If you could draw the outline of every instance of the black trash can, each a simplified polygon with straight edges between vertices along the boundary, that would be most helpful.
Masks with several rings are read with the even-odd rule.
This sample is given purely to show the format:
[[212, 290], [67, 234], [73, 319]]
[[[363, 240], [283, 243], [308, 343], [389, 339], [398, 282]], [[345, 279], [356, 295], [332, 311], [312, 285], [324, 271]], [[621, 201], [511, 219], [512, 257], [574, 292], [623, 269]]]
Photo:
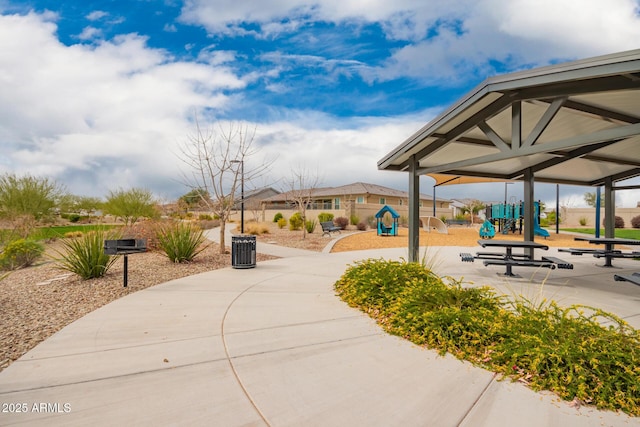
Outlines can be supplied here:
[[238, 236], [232, 236], [232, 249], [231, 253], [232, 259], [232, 267], [238, 269], [254, 268], [256, 265], [256, 236], [252, 235], [240, 235]]

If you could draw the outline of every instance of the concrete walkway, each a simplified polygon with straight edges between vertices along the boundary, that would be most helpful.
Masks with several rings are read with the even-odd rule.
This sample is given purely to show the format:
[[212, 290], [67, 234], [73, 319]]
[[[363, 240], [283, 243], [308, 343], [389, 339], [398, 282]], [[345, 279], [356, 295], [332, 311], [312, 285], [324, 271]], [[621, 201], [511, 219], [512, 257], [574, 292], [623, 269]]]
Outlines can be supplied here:
[[[405, 248], [331, 254], [315, 253], [258, 263], [255, 269], [237, 270], [228, 268], [179, 279], [132, 294], [85, 316], [51, 337], [0, 373], [0, 425], [69, 425], [339, 426], [640, 426], [640, 419], [584, 407], [576, 409], [546, 393], [536, 393], [517, 383], [497, 382], [492, 373], [386, 334], [366, 316], [335, 298], [332, 286], [350, 262], [371, 257], [396, 259], [407, 256]], [[595, 257], [573, 257], [575, 270], [535, 271], [523, 268], [516, 270], [524, 277], [506, 280], [496, 274], [501, 268], [459, 262], [458, 253], [472, 248], [430, 248], [428, 256], [437, 272], [537, 298], [552, 297], [564, 304], [579, 302], [595, 305], [614, 312], [640, 328], [640, 286], [613, 281], [613, 273], [631, 271], [638, 264], [628, 259], [614, 262], [622, 268], [608, 269], [597, 267]], [[16, 413], [17, 405], [26, 412]]]

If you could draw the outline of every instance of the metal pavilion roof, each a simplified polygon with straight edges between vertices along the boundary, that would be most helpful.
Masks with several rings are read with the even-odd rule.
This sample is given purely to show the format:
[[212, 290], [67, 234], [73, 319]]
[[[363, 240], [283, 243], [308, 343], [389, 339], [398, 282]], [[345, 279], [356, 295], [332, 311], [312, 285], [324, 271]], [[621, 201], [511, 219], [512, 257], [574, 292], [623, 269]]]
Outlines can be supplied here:
[[389, 153], [377, 163], [380, 170], [408, 170], [414, 155], [417, 162], [416, 173], [499, 179], [522, 179], [526, 170], [532, 172], [537, 182], [599, 186], [609, 178], [614, 182], [640, 175], [640, 49], [489, 78]]

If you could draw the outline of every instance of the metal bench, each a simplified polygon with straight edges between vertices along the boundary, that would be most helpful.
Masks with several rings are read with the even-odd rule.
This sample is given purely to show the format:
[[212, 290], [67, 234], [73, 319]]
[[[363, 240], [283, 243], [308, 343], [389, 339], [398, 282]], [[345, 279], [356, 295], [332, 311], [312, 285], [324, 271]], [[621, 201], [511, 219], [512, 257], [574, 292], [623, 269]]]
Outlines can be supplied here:
[[597, 258], [607, 257], [614, 258], [640, 258], [640, 252], [627, 252], [627, 253], [616, 250], [617, 251], [615, 251], [611, 253], [594, 253], [593, 256]]
[[628, 274], [615, 274], [614, 276], [614, 280], [617, 281], [627, 281], [636, 285], [640, 285], [640, 272], [634, 272], [636, 273]]
[[[593, 255], [598, 254], [604, 254], [604, 250], [600, 249], [575, 248], [561, 248], [557, 250], [559, 251], [557, 252], [566, 252], [571, 254], [572, 255], [578, 255], [589, 254]], [[621, 250], [615, 250], [611, 253], [621, 253]]]
[[[546, 268], [555, 269], [556, 268], [556, 264], [552, 262], [540, 260], [500, 259], [487, 259], [483, 261], [484, 266], [493, 265], [503, 265], [513, 267], [511, 266], [528, 267], [542, 267]], [[513, 274], [505, 274], [508, 275], [513, 276]]]
[[341, 232], [341, 228], [337, 226], [331, 221], [327, 221], [325, 222], [320, 222], [323, 231], [322, 236], [326, 234], [330, 236], [332, 232], [336, 232], [340, 233]]
[[551, 262], [555, 264], [557, 268], [562, 269], [573, 269], [573, 264], [565, 261], [556, 257], [544, 256], [543, 255], [542, 260], [545, 261]]
[[[504, 259], [505, 257], [505, 253], [497, 252], [477, 252], [476, 257], [476, 258], [481, 259]], [[512, 253], [510, 256], [513, 258], [516, 258], [529, 259], [529, 256], [526, 254], [517, 254]]]
[[474, 262], [475, 256], [470, 253], [460, 253], [460, 255], [462, 262]]

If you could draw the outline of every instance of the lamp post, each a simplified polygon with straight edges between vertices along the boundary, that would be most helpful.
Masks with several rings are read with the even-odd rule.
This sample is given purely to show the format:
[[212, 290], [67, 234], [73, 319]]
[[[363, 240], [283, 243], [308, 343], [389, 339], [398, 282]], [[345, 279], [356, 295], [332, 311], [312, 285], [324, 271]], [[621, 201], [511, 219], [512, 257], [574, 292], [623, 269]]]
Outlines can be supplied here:
[[514, 184], [511, 182], [505, 182], [504, 206], [503, 211], [503, 218], [500, 223], [500, 224], [504, 224], [504, 225], [500, 227], [502, 232], [502, 230], [507, 227], [507, 215], [508, 215], [507, 211], [508, 191], [508, 185], [510, 184]]
[[239, 163], [241, 168], [241, 234], [244, 234], [244, 164], [243, 160], [232, 160], [231, 163]]
[[504, 200], [505, 210], [506, 208], [507, 203], [508, 199], [507, 197], [508, 195], [508, 187], [506, 187], [510, 184], [514, 184], [511, 182], [505, 182], [505, 191]]
[[505, 186], [504, 203], [504, 215], [506, 219], [507, 211], [508, 191], [508, 185], [513, 184], [512, 182], [505, 182]]

